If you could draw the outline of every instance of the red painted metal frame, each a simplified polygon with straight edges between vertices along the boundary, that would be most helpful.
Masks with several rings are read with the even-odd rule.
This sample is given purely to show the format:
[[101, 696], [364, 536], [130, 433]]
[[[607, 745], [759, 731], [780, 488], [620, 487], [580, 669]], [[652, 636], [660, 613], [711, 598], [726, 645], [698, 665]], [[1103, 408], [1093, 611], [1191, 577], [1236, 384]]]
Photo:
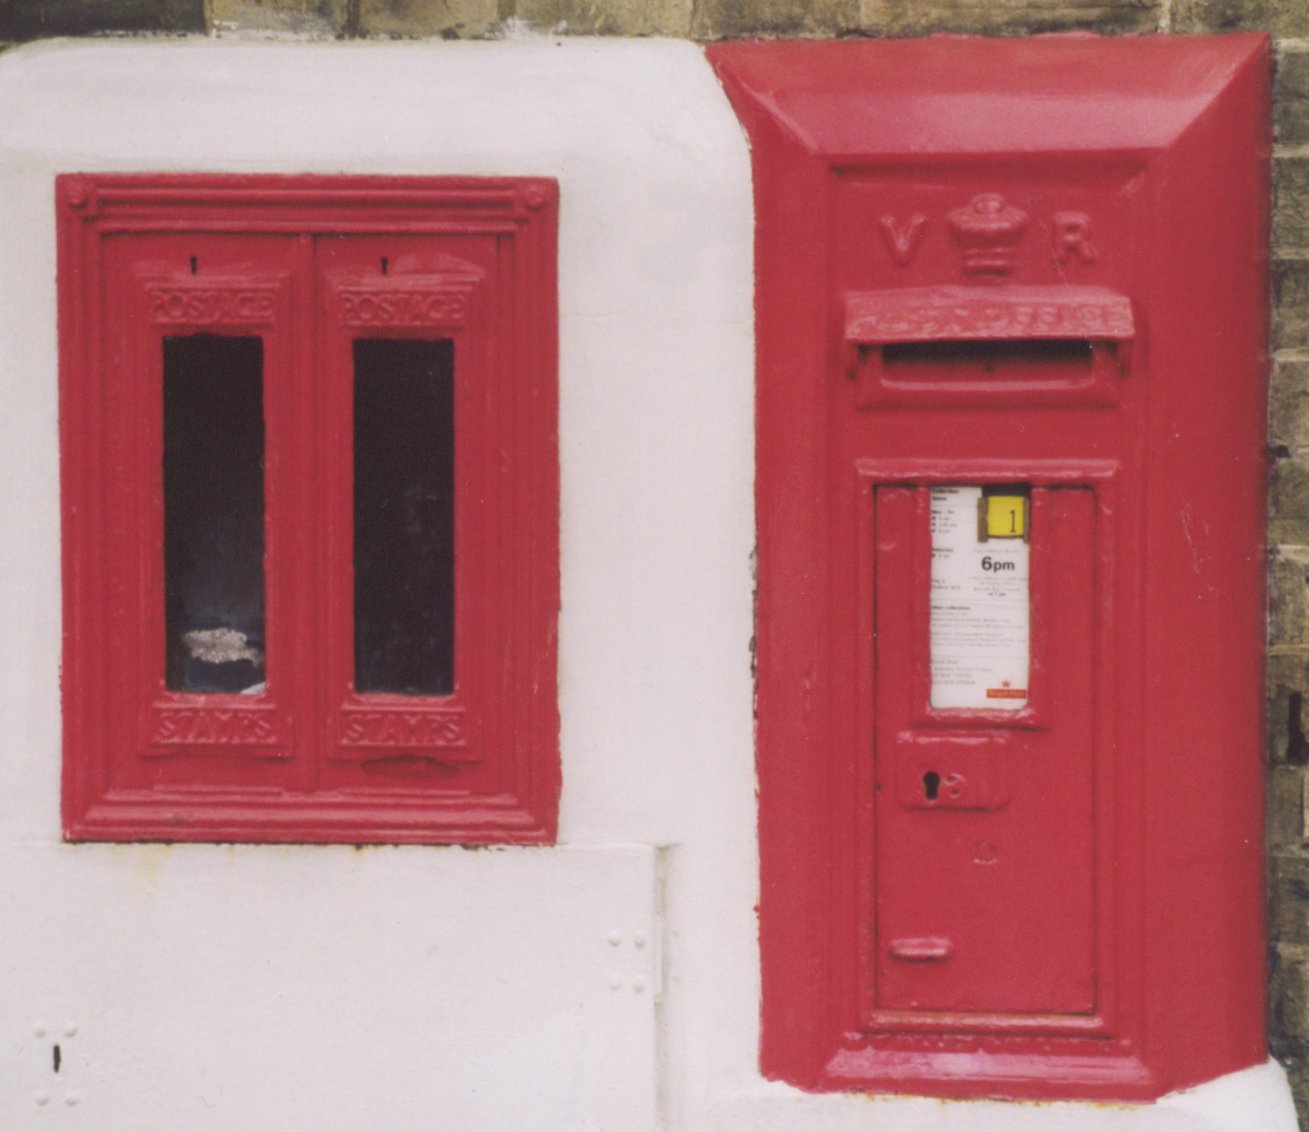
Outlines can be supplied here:
[[[555, 646], [558, 603], [557, 314], [556, 288], [557, 186], [551, 179], [72, 174], [58, 177], [64, 610], [64, 826], [67, 839], [461, 843], [554, 841], [560, 786]], [[257, 696], [169, 692], [163, 678], [162, 342], [165, 336], [204, 332], [260, 336], [264, 343], [267, 689]], [[449, 696], [360, 695], [353, 690], [352, 342], [359, 337], [451, 339], [455, 348], [456, 530], [455, 689]]]
[[[763, 1072], [807, 1089], [911, 1092], [937, 1095], [1144, 1100], [1259, 1062], [1265, 1055], [1262, 796], [1263, 544], [1269, 68], [1267, 39], [1249, 35], [1204, 39], [1068, 37], [714, 45], [706, 50], [751, 138], [755, 182], [757, 295], [758, 741]], [[1053, 994], [1044, 1013], [1017, 977], [924, 1009], [878, 1006], [883, 917], [907, 899], [878, 870], [906, 846], [878, 838], [902, 769], [878, 718], [876, 690], [925, 697], [925, 514], [888, 534], [918, 543], [917, 566], [886, 568], [893, 595], [877, 592], [882, 535], [875, 521], [875, 489], [1014, 482], [1094, 500], [1092, 528], [1067, 527], [1091, 571], [1051, 577], [1061, 546], [1032, 544], [1034, 687], [1029, 718], [918, 710], [907, 731], [982, 738], [999, 756], [1059, 725], [1075, 671], [1091, 672], [1089, 764], [1061, 804], [1074, 807], [1089, 788], [1090, 835], [1069, 839], [1057, 804], [1044, 825], [1020, 792], [988, 799], [1003, 829], [1027, 829], [1021, 853], [1073, 851], [1091, 879], [1091, 950], [1093, 994]], [[1035, 342], [1035, 356], [994, 373], [963, 355], [912, 353], [923, 342]], [[940, 851], [916, 857], [925, 890], [969, 813], [919, 809], [941, 829]], [[1003, 917], [1022, 924], [1022, 890], [959, 929], [992, 940]], [[907, 963], [935, 962], [945, 945], [918, 932], [900, 947]], [[1073, 365], [1057, 343], [1085, 341], [1090, 363]], [[878, 624], [878, 600], [896, 616]]]

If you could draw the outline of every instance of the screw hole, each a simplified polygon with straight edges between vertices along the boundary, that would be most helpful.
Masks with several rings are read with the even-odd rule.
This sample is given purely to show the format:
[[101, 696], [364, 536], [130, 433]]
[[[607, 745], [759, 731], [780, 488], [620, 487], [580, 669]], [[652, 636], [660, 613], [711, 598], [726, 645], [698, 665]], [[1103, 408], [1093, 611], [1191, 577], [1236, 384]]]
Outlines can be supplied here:
[[923, 779], [925, 796], [927, 801], [932, 802], [937, 801], [941, 780], [940, 775], [934, 771], [929, 771], [924, 774]]

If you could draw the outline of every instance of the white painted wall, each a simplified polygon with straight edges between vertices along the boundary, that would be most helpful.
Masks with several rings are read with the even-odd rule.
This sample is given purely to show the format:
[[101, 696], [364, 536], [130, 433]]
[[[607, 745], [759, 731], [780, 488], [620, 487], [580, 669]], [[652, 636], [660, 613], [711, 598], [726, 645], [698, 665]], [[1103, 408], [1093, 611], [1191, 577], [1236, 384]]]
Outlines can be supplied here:
[[[1282, 1072], [1270, 1064], [1150, 1106], [1011, 1105], [802, 1094], [758, 1077], [757, 891], [750, 666], [753, 378], [750, 167], [744, 138], [698, 47], [662, 41], [527, 40], [489, 44], [299, 44], [140, 41], [37, 45], [0, 56], [0, 664], [0, 973], [0, 1128], [79, 1127], [109, 1131], [438, 1129], [447, 1132], [892, 1129], [907, 1132], [1290, 1132], [1295, 1122]], [[59, 833], [59, 581], [53, 175], [73, 170], [539, 174], [561, 182], [562, 737], [564, 786], [559, 847], [514, 849], [62, 845]]]

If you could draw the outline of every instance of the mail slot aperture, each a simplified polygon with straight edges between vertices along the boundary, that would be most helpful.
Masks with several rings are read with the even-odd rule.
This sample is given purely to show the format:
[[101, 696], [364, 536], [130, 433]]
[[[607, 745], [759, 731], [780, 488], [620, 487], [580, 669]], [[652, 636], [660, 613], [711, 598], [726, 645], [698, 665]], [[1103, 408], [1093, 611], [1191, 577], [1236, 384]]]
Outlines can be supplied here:
[[1002, 290], [980, 286], [919, 287], [852, 294], [846, 299], [845, 337], [848, 369], [857, 382], [860, 407], [939, 404], [945, 399], [966, 404], [1116, 404], [1119, 399], [1116, 379], [1127, 375], [1136, 328], [1130, 299], [1107, 288], [1078, 286], [1035, 287], [1013, 284]]

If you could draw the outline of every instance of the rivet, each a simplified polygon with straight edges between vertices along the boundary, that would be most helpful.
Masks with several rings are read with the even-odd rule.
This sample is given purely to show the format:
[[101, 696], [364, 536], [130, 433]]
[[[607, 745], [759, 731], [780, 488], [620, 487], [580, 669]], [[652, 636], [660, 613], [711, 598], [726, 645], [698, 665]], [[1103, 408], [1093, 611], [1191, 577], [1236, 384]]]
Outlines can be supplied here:
[[49, 1092], [38, 1092], [34, 1098], [35, 1104], [38, 1106], [44, 1106], [48, 1104], [51, 1098]]
[[634, 992], [638, 994], [644, 993], [645, 985], [645, 979], [639, 976], [633, 979], [632, 986]]
[[615, 947], [619, 946], [622, 940], [622, 934], [617, 930], [611, 930], [606, 938], [609, 945]]
[[89, 199], [89, 192], [85, 183], [81, 182], [77, 182], [72, 187], [68, 199], [71, 206], [75, 208], [81, 208], [85, 207]]
[[608, 983], [611, 989], [616, 990], [620, 989], [622, 985], [622, 979], [620, 975], [616, 973], [611, 973], [608, 977]]
[[34, 1036], [39, 1038], [44, 1037], [47, 1033], [47, 1027], [43, 1024], [38, 1023], [34, 1025], [33, 1030]]
[[647, 940], [646, 933], [639, 931], [635, 933], [633, 940], [635, 947], [639, 949], [645, 947]]
[[69, 1093], [65, 1098], [65, 1104], [70, 1107], [76, 1106], [82, 1099], [79, 1093]]
[[545, 203], [546, 197], [545, 193], [541, 188], [533, 186], [528, 188], [525, 192], [524, 197], [525, 202], [528, 208], [535, 210], [540, 208]]
[[75, 1023], [67, 1023], [64, 1028], [64, 1034], [68, 1037], [76, 1036], [78, 1028]]

